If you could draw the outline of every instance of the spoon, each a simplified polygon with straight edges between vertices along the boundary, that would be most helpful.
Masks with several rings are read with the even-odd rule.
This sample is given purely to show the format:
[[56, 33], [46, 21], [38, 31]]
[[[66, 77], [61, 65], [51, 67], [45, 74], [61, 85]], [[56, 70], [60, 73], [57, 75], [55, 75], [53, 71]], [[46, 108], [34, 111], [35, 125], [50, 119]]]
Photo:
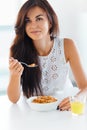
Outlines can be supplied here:
[[22, 64], [30, 68], [38, 67], [39, 66], [34, 63], [30, 64], [29, 65], [24, 62], [19, 62]]

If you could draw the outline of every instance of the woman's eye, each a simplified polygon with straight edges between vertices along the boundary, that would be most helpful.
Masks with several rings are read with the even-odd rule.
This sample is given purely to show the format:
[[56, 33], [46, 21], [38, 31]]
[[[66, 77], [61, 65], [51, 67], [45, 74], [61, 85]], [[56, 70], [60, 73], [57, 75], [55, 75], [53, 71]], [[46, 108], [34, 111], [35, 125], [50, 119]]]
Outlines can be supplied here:
[[30, 21], [30, 20], [26, 18], [25, 21], [25, 23], [29, 23]]
[[37, 18], [37, 21], [44, 20], [41, 18]]

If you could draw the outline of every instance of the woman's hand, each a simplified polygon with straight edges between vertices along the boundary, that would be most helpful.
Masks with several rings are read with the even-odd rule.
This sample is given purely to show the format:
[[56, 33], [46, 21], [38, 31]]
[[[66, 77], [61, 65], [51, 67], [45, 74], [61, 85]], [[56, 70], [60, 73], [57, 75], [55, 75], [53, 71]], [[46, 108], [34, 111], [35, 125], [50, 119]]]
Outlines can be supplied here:
[[9, 60], [9, 68], [11, 76], [16, 76], [21, 77], [22, 74], [24, 69], [20, 62], [18, 60], [11, 57]]
[[71, 110], [70, 99], [69, 97], [65, 98], [61, 101], [61, 102], [58, 107], [59, 110], [63, 111], [67, 110], [67, 111]]

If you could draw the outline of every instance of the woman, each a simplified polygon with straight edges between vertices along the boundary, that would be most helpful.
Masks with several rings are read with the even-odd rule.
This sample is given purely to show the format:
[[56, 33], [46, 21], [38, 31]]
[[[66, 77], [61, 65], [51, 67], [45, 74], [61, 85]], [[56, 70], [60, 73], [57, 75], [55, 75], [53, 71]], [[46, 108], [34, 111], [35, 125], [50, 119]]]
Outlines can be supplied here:
[[[22, 86], [23, 93], [28, 99], [30, 96], [37, 95], [55, 95], [59, 90], [63, 90], [66, 87], [72, 87], [72, 85], [68, 77], [68, 62], [70, 65], [76, 80], [78, 86], [81, 90], [82, 92], [87, 86], [87, 79], [82, 67], [77, 49], [74, 43], [71, 39], [60, 39], [58, 35], [59, 33], [59, 28], [58, 23], [57, 16], [50, 4], [49, 4], [47, 0], [28, 0], [28, 1], [24, 3], [19, 12], [18, 15], [17, 21], [15, 27], [16, 35], [12, 45], [10, 49], [10, 58], [9, 63], [10, 75], [10, 79], [7, 91], [9, 99], [14, 103], [15, 103], [19, 100], [21, 91], [21, 87], [19, 86]], [[64, 110], [69, 110], [70, 106], [69, 97], [66, 97], [59, 105], [59, 109]], [[34, 63], [38, 65], [38, 67], [30, 69], [20, 63], [20, 61], [30, 64]]]

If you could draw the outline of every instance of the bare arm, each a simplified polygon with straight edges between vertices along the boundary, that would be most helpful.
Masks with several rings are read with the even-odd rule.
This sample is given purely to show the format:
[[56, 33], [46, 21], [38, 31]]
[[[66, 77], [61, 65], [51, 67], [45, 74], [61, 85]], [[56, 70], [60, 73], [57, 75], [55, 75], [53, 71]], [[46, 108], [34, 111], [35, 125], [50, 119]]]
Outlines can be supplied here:
[[[80, 56], [77, 48], [73, 41], [69, 39], [65, 39], [64, 42], [64, 46], [65, 54], [66, 62], [69, 62], [70, 64], [70, 66], [76, 81], [78, 86], [80, 90], [80, 91], [77, 95], [85, 92], [86, 94], [87, 92], [87, 78], [82, 65], [81, 62]], [[59, 109], [62, 110], [69, 110], [70, 108], [70, 104], [69, 97], [65, 98], [59, 105]]]
[[19, 100], [20, 96], [20, 83], [21, 77], [23, 70], [23, 68], [21, 64], [16, 60], [12, 58], [9, 60], [9, 65], [10, 75], [9, 82], [7, 90], [7, 93], [10, 100], [11, 101], [14, 103], [15, 103]]
[[87, 77], [85, 72], [84, 71], [83, 67], [81, 63], [81, 59], [77, 48], [75, 44], [72, 40], [68, 39], [65, 39], [64, 44], [65, 42], [64, 46], [65, 44], [65, 53], [66, 61], [69, 61], [72, 71], [76, 81], [79, 88], [80, 89], [82, 90], [86, 88], [87, 86]]

